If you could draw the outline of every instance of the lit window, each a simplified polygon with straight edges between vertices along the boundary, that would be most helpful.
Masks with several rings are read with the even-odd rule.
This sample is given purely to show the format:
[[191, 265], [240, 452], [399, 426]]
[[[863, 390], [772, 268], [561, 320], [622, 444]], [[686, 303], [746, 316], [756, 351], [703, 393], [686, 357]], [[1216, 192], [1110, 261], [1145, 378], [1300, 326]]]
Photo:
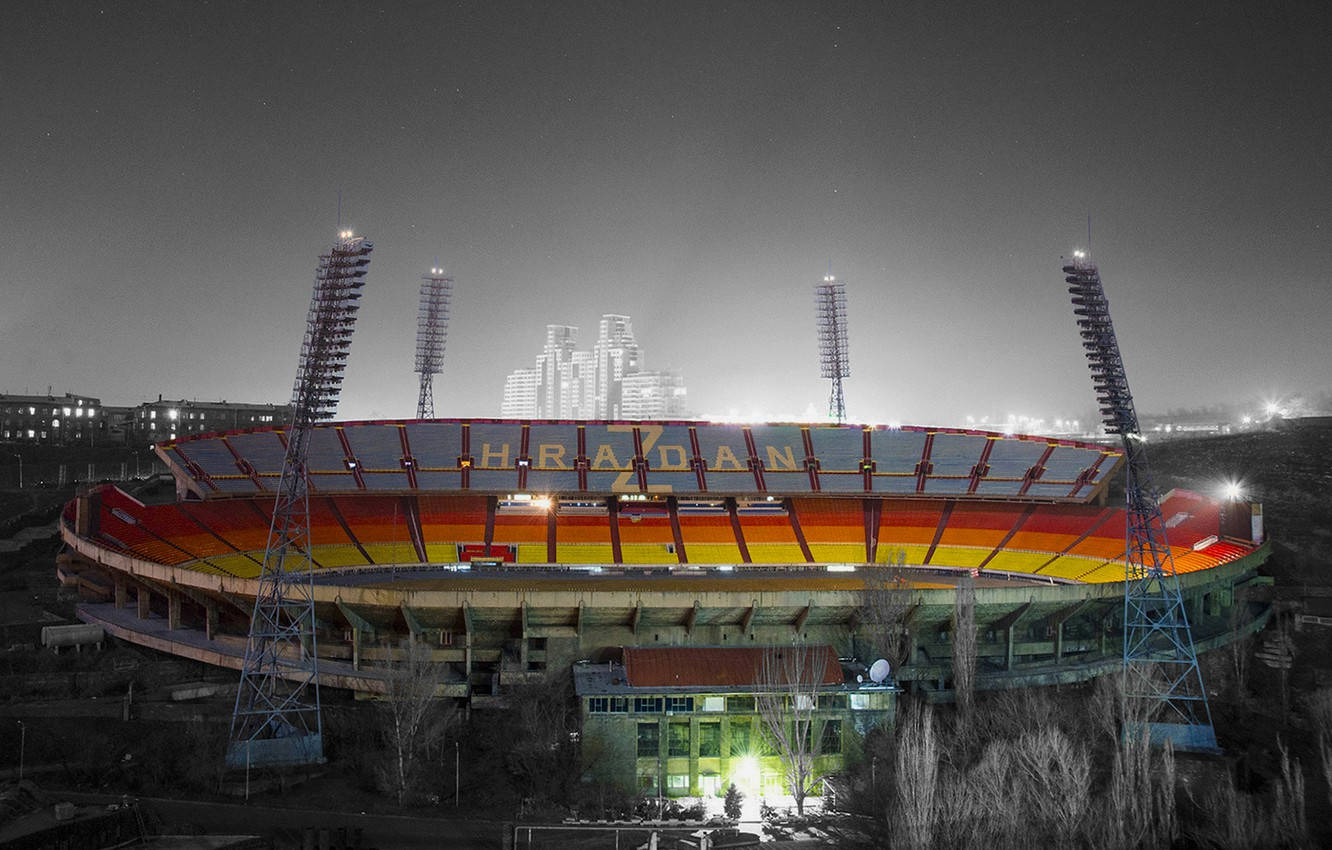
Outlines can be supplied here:
[[671, 793], [687, 793], [689, 789], [689, 774], [671, 774], [667, 776], [667, 790]]
[[168, 417], [173, 420], [176, 420], [178, 417], [178, 410], [174, 409], [168, 410]]
[[157, 411], [153, 409], [150, 413], [149, 418], [153, 420], [157, 419]]
[[71, 408], [65, 407], [63, 410], [63, 416], [67, 417], [71, 416]]
[[96, 415], [96, 409], [91, 407], [87, 409], [87, 415], [90, 419]]
[[34, 438], [35, 434], [34, 430], [30, 429], [28, 429], [26, 433], [28, 438]]
[[703, 698], [702, 711], [707, 712], [723, 712], [725, 709], [725, 698], [722, 696], [708, 696]]
[[50, 426], [54, 429], [60, 427], [60, 419], [53, 419]]
[[34, 407], [29, 406], [28, 411], [29, 415], [36, 415], [35, 412], [35, 407]]
[[76, 418], [81, 418], [84, 414], [84, 408], [77, 408], [75, 412]]

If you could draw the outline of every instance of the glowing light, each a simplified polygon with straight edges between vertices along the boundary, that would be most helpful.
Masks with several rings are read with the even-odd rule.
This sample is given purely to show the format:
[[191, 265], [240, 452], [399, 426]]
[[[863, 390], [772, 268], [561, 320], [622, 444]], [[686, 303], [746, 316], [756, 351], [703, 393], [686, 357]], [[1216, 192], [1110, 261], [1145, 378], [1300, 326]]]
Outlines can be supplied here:
[[539, 496], [531, 498], [531, 505], [536, 508], [543, 510], [549, 510], [552, 504], [551, 498], [547, 496]]
[[856, 568], [854, 564], [830, 564], [825, 568], [829, 572], [854, 572]]
[[1084, 252], [1080, 250], [1075, 250], [1073, 253], [1074, 257], [1079, 259], [1084, 257]]
[[752, 755], [745, 755], [738, 759], [733, 760], [730, 780], [741, 790], [752, 793], [758, 790], [760, 778], [760, 766], [758, 758]]
[[1222, 487], [1222, 494], [1225, 499], [1229, 501], [1239, 501], [1245, 494], [1243, 486], [1239, 481], [1226, 481]]
[[1280, 407], [1278, 403], [1274, 402], [1268, 402], [1265, 406], [1265, 412], [1270, 416], [1277, 415], [1280, 411]]

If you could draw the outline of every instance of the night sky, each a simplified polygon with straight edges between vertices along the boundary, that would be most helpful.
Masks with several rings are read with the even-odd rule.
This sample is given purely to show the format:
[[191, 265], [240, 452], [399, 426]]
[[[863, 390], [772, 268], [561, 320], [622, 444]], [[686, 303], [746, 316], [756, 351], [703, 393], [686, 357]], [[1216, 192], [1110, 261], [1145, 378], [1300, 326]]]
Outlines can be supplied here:
[[341, 418], [412, 417], [417, 397], [412, 364], [418, 280], [436, 260], [457, 278], [445, 363], [434, 392], [439, 416], [497, 416], [505, 374], [534, 360], [549, 322], [579, 325], [589, 348], [602, 312], [629, 313], [649, 367], [682, 370], [695, 412], [791, 415], [826, 409], [827, 383], [818, 379], [812, 287], [829, 268], [848, 285], [851, 343], [848, 411], [855, 421], [948, 424], [969, 416], [1089, 416], [1094, 401], [1060, 271], [1060, 256], [1086, 244], [1086, 215], [1140, 411], [1326, 391], [1332, 384], [1332, 11], [1326, 2], [1252, 3], [658, 3], [417, 4], [7, 3], [0, 56], [0, 392], [76, 392], [127, 405], [158, 396], [284, 402], [290, 393], [316, 258], [335, 238], [339, 190], [345, 223], [376, 243], [340, 408]]

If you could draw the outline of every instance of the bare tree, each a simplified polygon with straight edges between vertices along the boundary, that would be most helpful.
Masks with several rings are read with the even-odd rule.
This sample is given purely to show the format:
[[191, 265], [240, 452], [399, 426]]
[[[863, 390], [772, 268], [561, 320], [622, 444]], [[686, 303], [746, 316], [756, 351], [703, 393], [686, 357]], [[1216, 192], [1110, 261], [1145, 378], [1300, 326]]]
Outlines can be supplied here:
[[436, 698], [436, 694], [445, 677], [445, 666], [433, 661], [430, 648], [423, 642], [409, 640], [403, 643], [400, 654], [395, 656], [387, 668], [385, 696], [379, 706], [385, 745], [384, 759], [378, 770], [381, 787], [393, 793], [401, 806], [411, 789], [416, 787], [418, 775], [430, 751], [437, 747], [457, 719], [457, 710], [451, 700]]
[[1254, 636], [1248, 626], [1252, 620], [1247, 603], [1236, 600], [1229, 611], [1229, 626], [1231, 633], [1231, 640], [1228, 647], [1236, 696], [1241, 702], [1247, 697], [1247, 681], [1253, 650]]
[[814, 726], [819, 688], [835, 659], [826, 647], [812, 647], [796, 643], [789, 647], [771, 647], [765, 650], [760, 661], [756, 706], [763, 723], [765, 737], [782, 762], [787, 786], [795, 801], [798, 814], [803, 815], [804, 800], [814, 789], [818, 780], [814, 771], [814, 760], [819, 742]]
[[895, 669], [906, 661], [907, 633], [905, 619], [911, 607], [911, 593], [906, 577], [906, 551], [900, 550], [887, 550], [886, 561], [867, 566], [865, 588], [862, 594], [862, 619], [867, 628], [872, 656], [886, 658]]
[[902, 725], [898, 742], [895, 779], [897, 818], [905, 846], [910, 850], [927, 850], [932, 844], [936, 825], [940, 751], [939, 742], [934, 729], [932, 709], [926, 704], [921, 704], [909, 713]]
[[958, 714], [959, 729], [964, 730], [972, 715], [974, 697], [977, 657], [977, 633], [975, 621], [975, 588], [970, 575], [963, 575], [956, 589], [952, 642], [954, 691]]

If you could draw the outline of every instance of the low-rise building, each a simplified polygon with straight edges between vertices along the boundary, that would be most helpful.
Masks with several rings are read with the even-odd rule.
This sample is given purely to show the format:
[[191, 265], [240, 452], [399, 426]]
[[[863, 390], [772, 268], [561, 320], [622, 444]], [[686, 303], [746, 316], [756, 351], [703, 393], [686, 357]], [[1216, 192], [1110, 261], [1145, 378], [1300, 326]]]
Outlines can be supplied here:
[[[575, 664], [572, 674], [581, 710], [585, 768], [603, 780], [638, 794], [676, 796], [721, 796], [732, 782], [747, 796], [788, 796], [786, 758], [774, 743], [765, 718], [765, 696], [784, 706], [791, 717], [801, 716], [815, 779], [840, 772], [865, 735], [876, 725], [893, 723], [897, 689], [890, 681], [874, 682], [864, 666], [840, 661], [831, 645], [796, 647], [623, 647], [621, 662]], [[804, 658], [795, 681], [778, 659], [793, 652]]]
[[291, 418], [290, 405], [235, 403], [226, 401], [170, 400], [159, 395], [158, 400], [141, 403], [135, 408], [130, 433], [131, 441], [152, 443], [207, 433], [287, 424]]
[[68, 393], [58, 396], [49, 393], [45, 395], [13, 394], [0, 394], [0, 440], [48, 445], [99, 444], [107, 439], [107, 430], [100, 399], [88, 396]]

